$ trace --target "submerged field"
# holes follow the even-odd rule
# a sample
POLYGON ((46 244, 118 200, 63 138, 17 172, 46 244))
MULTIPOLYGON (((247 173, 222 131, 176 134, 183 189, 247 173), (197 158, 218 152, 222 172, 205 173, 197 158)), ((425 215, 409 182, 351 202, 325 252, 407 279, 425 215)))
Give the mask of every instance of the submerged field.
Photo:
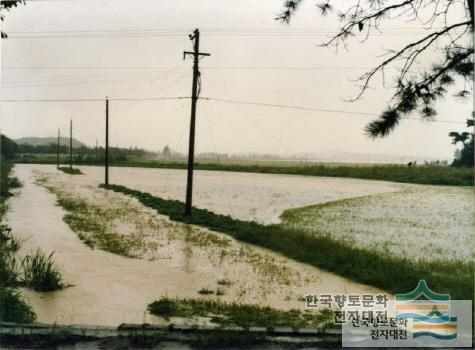
MULTIPOLYGON (((196 160, 195 169, 230 172, 239 172, 273 174, 303 175, 310 176, 369 179, 374 180, 379 180, 406 183, 459 186, 472 186, 474 182, 474 168, 468 167, 431 166, 422 165, 410 167, 404 165, 363 163, 359 164, 345 163, 320 163, 288 161, 225 160, 207 159, 196 160)), ((183 159, 141 160, 131 160, 124 161, 114 161, 113 165, 117 167, 133 167, 163 169, 186 169, 187 165, 183 159)), ((56 157, 24 157, 18 161, 23 163, 56 164, 56 157)), ((85 165, 102 165, 102 161, 90 163, 81 163, 85 165)))
MULTIPOLYGON (((8 219, 16 236, 25 239, 26 247, 40 245, 47 253, 55 250, 55 258, 71 286, 61 291, 45 294, 23 290, 24 294, 34 307, 41 322, 102 324, 171 322, 158 313, 152 314, 146 311, 149 304, 164 297, 179 301, 200 300, 267 306, 282 310, 304 310, 304 295, 317 293, 354 294, 406 292, 416 286, 413 280, 427 276, 437 292, 444 292, 447 285, 459 296, 470 295, 473 256, 469 247, 471 227, 470 214, 473 210, 470 188, 409 185, 365 180, 215 172, 196 172, 195 205, 209 211, 199 211, 192 221, 180 218, 184 194, 185 174, 182 170, 111 168, 111 182, 142 192, 119 188, 118 193, 98 187, 104 175, 101 167, 81 167, 82 175, 73 176, 56 170, 53 166, 17 165, 15 173, 25 185, 19 196, 12 198, 8 219)), ((210 322, 198 314, 190 322, 210 322)))
MULTIPOLYGON (((147 313, 147 305, 165 296, 189 299, 210 299, 225 302, 265 305, 284 310, 304 309, 304 294, 331 291, 342 293, 383 293, 378 289, 353 282, 333 274, 293 260, 271 251, 240 242, 224 234, 199 227, 171 221, 128 197, 98 188, 97 183, 87 175, 89 168, 83 169, 85 176, 72 176, 48 167, 17 166, 15 172, 25 185, 20 195, 12 199, 12 210, 7 217, 16 236, 26 239, 25 246, 40 244, 46 252, 55 251, 55 258, 71 286, 61 291, 45 294, 23 290, 24 295, 33 306, 40 322, 75 323, 116 325, 123 322, 142 323, 162 323, 170 321, 147 313)), ((194 318, 189 322, 207 322, 201 318, 194 318)))
POLYGON ((428 261, 453 260, 465 262, 474 261, 473 243, 474 245, 472 215, 474 211, 473 194, 471 188, 421 186, 409 186, 399 192, 367 196, 337 201, 285 211, 281 217, 286 227, 307 232, 317 236, 326 236, 360 247, 395 256, 402 256, 417 261, 428 261))

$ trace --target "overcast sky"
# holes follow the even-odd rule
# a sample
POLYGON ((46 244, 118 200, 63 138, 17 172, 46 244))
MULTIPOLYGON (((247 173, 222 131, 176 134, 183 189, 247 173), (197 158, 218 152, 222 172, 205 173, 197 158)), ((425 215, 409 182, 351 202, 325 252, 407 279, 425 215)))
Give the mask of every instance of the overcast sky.
MULTIPOLYGON (((384 49, 400 47, 409 40, 416 39, 422 32, 418 23, 392 21, 366 43, 351 41, 348 51, 321 48, 317 45, 337 29, 337 21, 334 16, 320 17, 313 0, 308 0, 288 27, 274 20, 282 6, 282 0, 181 0, 169 1, 153 0, 129 1, 115 0, 93 1, 66 0, 62 1, 32 1, 6 14, 4 29, 11 37, 2 41, 2 99, 55 99, 114 98, 175 97, 191 95, 191 59, 183 60, 183 51, 192 49, 187 33, 198 27, 202 30, 201 51, 211 53, 210 57, 202 58, 202 97, 250 101, 379 114, 390 100, 392 89, 383 87, 379 75, 361 101, 349 103, 342 100, 355 96, 359 88, 353 80, 382 58, 378 57, 384 49)), ((454 149, 447 134, 451 131, 466 131, 463 124, 438 123, 404 120, 394 133, 385 139, 373 141, 364 136, 363 129, 371 116, 265 107, 201 100, 198 105, 196 151, 277 153, 281 154, 333 152, 350 152, 430 157, 451 160, 454 149)), ((157 150, 167 144, 179 151, 186 152, 190 109, 190 100, 163 100, 159 101, 111 101, 111 145, 134 146, 157 150)), ((43 103, 17 102, 2 104, 2 130, 11 137, 40 136, 55 136, 58 126, 66 134, 70 117, 74 119, 74 137, 90 145, 104 140, 104 102, 65 102, 43 103)), ((473 98, 462 101, 449 96, 437 105, 440 119, 463 122, 472 112, 473 98)), ((418 67, 428 67, 431 57, 426 56, 418 67)), ((386 81, 391 82, 392 71, 388 71, 386 81)))

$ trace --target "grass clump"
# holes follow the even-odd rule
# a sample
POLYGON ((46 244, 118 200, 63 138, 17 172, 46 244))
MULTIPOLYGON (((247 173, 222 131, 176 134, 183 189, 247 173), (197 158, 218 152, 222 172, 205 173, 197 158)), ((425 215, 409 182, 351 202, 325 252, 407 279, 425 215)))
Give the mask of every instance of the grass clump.
POLYGON ((194 208, 192 215, 184 216, 185 203, 175 200, 167 200, 142 192, 118 185, 100 186, 136 198, 144 205, 154 209, 173 220, 205 227, 209 229, 227 234, 238 240, 264 247, 280 253, 292 259, 307 263, 361 283, 371 285, 393 293, 402 293, 413 290, 421 279, 425 279, 430 288, 440 293, 449 293, 453 299, 466 300, 472 300, 474 291, 474 270, 473 265, 457 261, 412 261, 406 258, 384 254, 353 246, 344 242, 332 239, 329 235, 314 235, 301 231, 287 228, 282 225, 264 225, 254 222, 235 219, 227 215, 217 214, 205 209, 194 208))
POLYGON ((22 183, 20 181, 17 177, 11 177, 8 184, 9 188, 18 188, 22 187, 22 183))
POLYGON ((81 175, 83 174, 79 168, 61 167, 59 167, 58 170, 62 171, 67 174, 72 175, 81 175))
POLYGON ((233 283, 232 282, 230 279, 224 278, 223 279, 219 279, 217 282, 218 285, 225 286, 229 286, 233 283))
POLYGON ((0 321, 12 322, 25 323, 31 323, 35 321, 36 315, 33 311, 31 307, 27 304, 20 294, 15 288, 11 288, 2 286, 0 289, 0 321))
POLYGON ((209 295, 214 294, 214 291, 210 289, 206 288, 203 288, 198 291, 198 294, 205 295, 209 295))
POLYGON ((17 252, 22 241, 12 236, 10 227, 4 225, 0 225, 0 321, 27 323, 31 323, 36 319, 36 315, 22 297, 16 288, 20 285, 19 276, 19 270, 13 254, 17 252))
POLYGON ((320 327, 332 319, 331 313, 316 314, 309 311, 291 310, 286 311, 273 308, 256 305, 233 303, 228 303, 221 301, 194 299, 183 299, 163 297, 159 300, 155 301, 148 305, 148 311, 152 314, 168 319, 171 317, 182 317, 187 318, 197 316, 210 318, 212 322, 222 326, 233 326, 248 327, 252 326, 261 327, 280 327, 315 328, 320 327))
POLYGON ((33 253, 25 256, 21 261, 22 281, 23 285, 36 291, 40 291, 44 292, 57 290, 66 287, 62 279, 60 271, 52 259, 53 253, 47 256, 39 249, 33 253))

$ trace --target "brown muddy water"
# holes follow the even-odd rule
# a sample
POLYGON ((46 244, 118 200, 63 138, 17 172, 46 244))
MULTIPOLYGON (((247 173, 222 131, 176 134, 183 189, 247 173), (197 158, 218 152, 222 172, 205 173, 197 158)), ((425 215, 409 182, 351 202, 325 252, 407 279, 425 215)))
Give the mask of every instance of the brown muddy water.
MULTIPOLYGON (((387 192, 399 191, 405 185, 388 182, 342 178, 299 176, 291 175, 246 173, 213 171, 195 171, 194 182, 193 205, 197 207, 232 216, 237 219, 250 220, 265 224, 280 222, 279 217, 284 210, 348 198, 387 192)), ((169 199, 185 200, 186 187, 186 171, 175 169, 160 169, 111 167, 110 172, 110 183, 124 186, 153 194, 162 198, 169 199)), ((85 174, 83 180, 89 183, 98 184, 104 182, 104 168, 92 166, 79 167, 85 174)))
MULTIPOLYGON (((102 179, 102 169, 98 167, 80 167, 85 176, 72 176, 57 171, 54 166, 34 165, 15 165, 15 174, 23 184, 18 194, 9 200, 10 205, 7 220, 15 236, 25 239, 19 255, 40 247, 47 253, 54 252, 54 259, 61 268, 64 277, 71 286, 61 291, 45 293, 21 290, 43 323, 105 325, 117 325, 123 323, 167 323, 164 319, 147 314, 146 308, 149 303, 163 296, 186 298, 198 298, 200 289, 222 289, 223 295, 213 295, 206 298, 264 305, 285 309, 304 308, 303 296, 310 293, 382 293, 374 288, 356 283, 308 265, 297 262, 270 251, 239 242, 223 234, 184 224, 172 222, 143 206, 135 200, 97 187, 102 179), (86 246, 63 220, 64 210, 56 204, 56 195, 47 189, 44 184, 70 196, 77 197, 96 205, 134 209, 134 219, 117 217, 111 228, 119 233, 141 236, 146 244, 130 258, 86 246), (218 285, 220 279, 231 281, 226 286, 218 285), (204 236, 209 238, 204 243, 198 238, 204 236), (40 178, 45 184, 37 183, 40 178)), ((261 222, 275 222, 283 209, 367 194, 397 191, 401 185, 372 181, 299 177, 275 175, 207 172, 197 172, 195 205, 243 219, 253 219, 259 216, 261 222)), ((185 172, 180 170, 113 168, 111 182, 146 191, 165 198, 183 199, 185 172)), ((192 323, 206 323, 208 320, 196 319, 192 323)))

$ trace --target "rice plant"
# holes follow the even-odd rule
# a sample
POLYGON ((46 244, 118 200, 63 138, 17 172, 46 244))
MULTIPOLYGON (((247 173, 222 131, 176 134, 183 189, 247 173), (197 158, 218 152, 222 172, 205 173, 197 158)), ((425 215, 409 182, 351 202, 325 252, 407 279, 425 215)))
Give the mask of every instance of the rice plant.
POLYGON ((21 281, 23 285, 36 291, 52 291, 64 288, 65 286, 60 272, 56 264, 52 259, 54 252, 47 256, 45 254, 41 249, 37 249, 35 253, 26 255, 21 261, 21 269, 22 279, 21 281))

